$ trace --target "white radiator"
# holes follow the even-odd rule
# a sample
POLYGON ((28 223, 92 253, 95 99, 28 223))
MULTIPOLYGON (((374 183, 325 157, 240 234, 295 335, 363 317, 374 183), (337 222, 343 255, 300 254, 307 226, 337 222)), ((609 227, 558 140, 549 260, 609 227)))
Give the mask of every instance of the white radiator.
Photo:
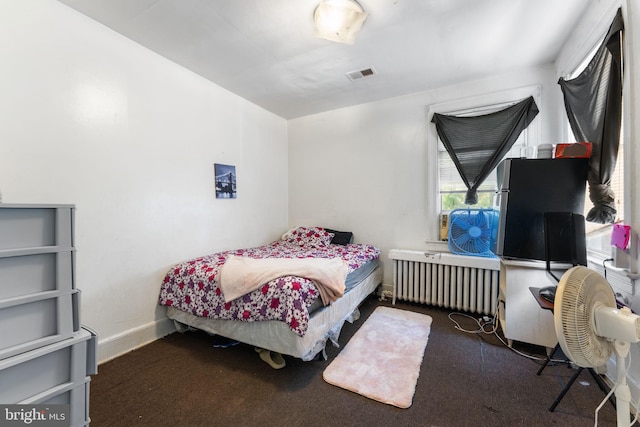
POLYGON ((500 261, 496 258, 486 258, 443 253, 431 254, 419 251, 401 250, 394 249, 388 253, 393 262, 393 305, 397 299, 421 303, 463 311, 491 315, 496 313, 499 288, 499 281, 500 261))

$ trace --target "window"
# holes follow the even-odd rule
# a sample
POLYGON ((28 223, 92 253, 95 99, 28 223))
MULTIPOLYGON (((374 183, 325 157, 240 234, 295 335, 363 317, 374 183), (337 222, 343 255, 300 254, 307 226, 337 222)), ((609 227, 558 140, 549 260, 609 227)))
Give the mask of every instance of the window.
MULTIPOLYGON (((429 166, 425 172, 428 183, 428 204, 431 208, 430 218, 433 226, 427 240, 439 240, 441 235, 440 214, 458 208, 466 208, 464 201, 467 189, 443 145, 440 141, 435 126, 430 123, 427 130, 427 134, 429 166)), ((537 105, 541 105, 542 86, 538 85, 524 86, 463 97, 429 105, 427 109, 427 118, 436 113, 447 115, 464 116, 472 116, 494 112, 505 108, 514 104, 514 100, 522 100, 532 96, 537 105)), ((527 147, 536 147, 539 143, 541 131, 541 123, 540 119, 534 119, 521 134, 506 157, 521 157, 521 153, 527 152, 527 147)), ((497 188, 496 174, 492 173, 485 181, 483 186, 478 193, 480 203, 473 207, 495 207, 495 196, 497 188)), ((531 153, 532 158, 536 153, 531 153)))
MULTIPOLYGON (((618 155, 614 172, 611 178, 611 187, 615 195, 615 202, 617 213, 615 223, 624 221, 624 139, 621 132, 620 144, 618 150, 618 155)), ((606 227, 610 228, 611 225, 586 222, 586 229, 587 233, 606 227)), ((593 206, 588 195, 589 193, 588 184, 585 191, 585 209, 584 213, 585 217, 589 211, 593 206)), ((569 131, 568 142, 576 142, 576 139, 571 131, 567 120, 567 126, 569 131)))
MULTIPOLYGON (((612 226, 611 224, 604 224, 594 223, 585 221, 585 229, 587 236, 587 248, 590 253, 604 259, 610 258, 612 249, 610 241, 612 226)), ((621 125, 620 139, 618 153, 615 169, 611 178, 611 187, 615 195, 615 206, 617 211, 615 223, 624 221, 624 165, 625 161, 624 148, 624 119, 621 125)), ((597 52, 599 45, 595 45, 589 52, 584 59, 569 76, 568 78, 573 78, 579 75, 586 67, 597 52)), ((577 142, 566 115, 564 116, 568 142, 577 142)), ((585 207, 584 214, 585 218, 593 205, 589 197, 588 183, 585 189, 585 207)))
MULTIPOLYGON (((458 172, 455 165, 443 144, 438 137, 438 167, 440 203, 441 211, 449 211, 456 209, 468 207, 464 202, 467 189, 458 172)), ((478 191, 478 203, 473 207, 482 208, 489 208, 494 207, 497 188, 497 180, 495 169, 487 178, 480 187, 478 191)), ((514 144, 505 158, 532 157, 534 150, 530 149, 528 151, 527 129, 525 129, 514 144)), ((509 106, 509 104, 501 104, 476 108, 468 110, 446 113, 457 116, 468 116, 492 113, 509 106)))
MULTIPOLYGON (((610 258, 612 252, 611 239, 612 224, 602 224, 585 221, 585 229, 587 236, 587 248, 589 252, 604 259, 610 258)), ((615 223, 623 222, 624 217, 624 138, 621 137, 616 165, 614 172, 611 179, 611 187, 615 195, 615 205, 617 213, 615 223)), ((593 205, 589 198, 588 183, 585 189, 585 207, 584 214, 585 218, 593 205)), ((569 141, 576 142, 573 134, 569 129, 569 141)))

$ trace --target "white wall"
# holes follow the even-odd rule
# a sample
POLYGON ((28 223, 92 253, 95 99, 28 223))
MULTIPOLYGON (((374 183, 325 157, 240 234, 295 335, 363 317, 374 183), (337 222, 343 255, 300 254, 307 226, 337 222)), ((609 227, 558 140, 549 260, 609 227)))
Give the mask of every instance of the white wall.
POLYGON ((67 203, 76 205, 77 286, 82 290, 82 322, 100 332, 99 359, 104 360, 171 331, 171 325, 164 321, 164 309, 157 307, 158 288, 170 265, 186 259, 231 248, 251 246, 274 240, 287 227, 287 122, 138 45, 53 0, 0 0, 0 189, 5 203, 67 203), (215 200, 213 163, 235 164, 238 175, 238 198, 234 200, 215 200))
POLYGON ((540 113, 537 117, 541 142, 558 143, 557 94, 560 90, 556 83, 553 68, 549 66, 497 76, 493 78, 387 100, 289 120, 289 226, 316 225, 353 231, 357 241, 375 244, 383 251, 382 258, 385 269, 385 283, 390 284, 392 267, 387 257, 388 250, 395 248, 425 250, 426 240, 436 240, 438 227, 438 210, 435 204, 437 188, 431 174, 438 165, 429 154, 429 144, 436 144, 428 136, 429 123, 428 110, 430 105, 504 91, 516 93, 519 87, 540 86, 540 113))

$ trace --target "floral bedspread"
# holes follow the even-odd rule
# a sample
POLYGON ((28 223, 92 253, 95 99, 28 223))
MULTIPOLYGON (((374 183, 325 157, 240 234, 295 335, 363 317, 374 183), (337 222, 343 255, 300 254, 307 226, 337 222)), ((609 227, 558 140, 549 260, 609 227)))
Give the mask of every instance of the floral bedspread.
POLYGON ((339 245, 333 244, 322 247, 303 246, 285 241, 277 241, 267 245, 258 247, 222 252, 179 263, 167 273, 162 284, 158 304, 173 307, 200 317, 230 320, 250 321, 278 320, 287 323, 292 331, 302 337, 307 330, 309 318, 308 307, 320 296, 312 281, 301 277, 287 276, 273 280, 265 284, 259 289, 226 303, 216 279, 219 270, 228 256, 233 255, 260 258, 276 257, 281 258, 341 258, 349 262, 349 273, 360 267, 370 260, 378 258, 381 251, 372 245, 356 244, 339 245))

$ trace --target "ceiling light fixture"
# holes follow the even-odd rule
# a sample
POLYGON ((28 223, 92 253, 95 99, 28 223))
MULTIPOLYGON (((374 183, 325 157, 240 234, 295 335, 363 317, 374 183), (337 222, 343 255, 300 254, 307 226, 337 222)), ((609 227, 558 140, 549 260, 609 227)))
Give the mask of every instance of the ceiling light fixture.
POLYGON ((314 15, 315 29, 314 36, 328 40, 352 45, 355 41, 355 36, 362 26, 367 16, 367 14, 356 0, 322 0, 315 9, 314 15))

